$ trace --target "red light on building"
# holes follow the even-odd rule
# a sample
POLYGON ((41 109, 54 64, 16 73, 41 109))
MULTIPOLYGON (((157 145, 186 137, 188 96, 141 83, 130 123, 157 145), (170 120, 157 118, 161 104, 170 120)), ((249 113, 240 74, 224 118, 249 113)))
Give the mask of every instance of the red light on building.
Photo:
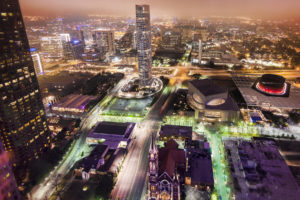
POLYGON ((265 86, 262 85, 258 82, 256 86, 256 88, 260 91, 268 94, 277 95, 282 95, 286 93, 286 85, 285 83, 283 88, 273 88, 265 86))

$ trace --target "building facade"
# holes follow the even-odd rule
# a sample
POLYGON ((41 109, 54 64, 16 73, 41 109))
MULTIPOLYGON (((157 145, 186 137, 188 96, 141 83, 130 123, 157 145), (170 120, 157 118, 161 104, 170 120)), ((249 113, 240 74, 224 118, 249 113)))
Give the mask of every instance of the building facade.
POLYGON ((53 59, 60 59, 64 56, 63 45, 62 37, 59 35, 55 35, 57 36, 46 36, 41 38, 41 51, 43 55, 44 58, 53 59))
POLYGON ((239 107, 233 98, 229 94, 227 89, 220 86, 216 84, 213 80, 209 79, 203 79, 201 80, 194 80, 189 82, 189 86, 187 98, 187 101, 191 108, 195 109, 195 118, 201 120, 210 122, 219 121, 230 121, 239 119, 240 115, 239 107))
POLYGON ((181 200, 180 184, 180 180, 183 175, 185 168, 186 163, 185 162, 185 154, 184 150, 178 148, 178 144, 172 139, 167 142, 164 147, 157 150, 154 141, 153 137, 149 152, 149 170, 148 177, 149 175, 148 188, 148 194, 149 200, 181 200))
POLYGON ((50 133, 47 124, 44 109, 37 79, 31 55, 24 24, 18 0, 2 0, 0 4, 0 79, 0 134, 5 150, 9 152, 14 159, 14 166, 22 166, 30 160, 38 157, 40 153, 50 145, 50 133))
POLYGON ((76 39, 76 40, 69 41, 67 42, 63 42, 63 45, 64 59, 68 60, 81 59, 82 59, 82 55, 84 52, 84 43, 81 41, 76 39))
POLYGON ((153 136, 151 143, 151 145, 149 151, 149 175, 148 173, 149 178, 148 185, 149 190, 149 195, 150 199, 157 199, 159 194, 158 187, 157 178, 158 180, 158 150, 155 144, 155 139, 153 136))
POLYGON ((37 51, 32 51, 31 49, 31 55, 34 65, 34 67, 36 75, 44 75, 44 71, 40 55, 39 54, 37 51))
POLYGON ((150 9, 149 5, 136 5, 136 34, 138 59, 139 75, 141 83, 141 86, 145 86, 150 85, 152 76, 151 72, 152 62, 151 38, 150 14, 150 9))
POLYGON ((95 30, 93 34, 93 38, 94 42, 102 55, 106 55, 107 53, 111 55, 113 55, 115 52, 114 34, 114 32, 109 30, 108 30, 95 30))
POLYGON ((162 127, 164 133, 160 132, 159 140, 164 142, 163 147, 158 148, 155 144, 155 137, 153 136, 149 149, 148 162, 149 166, 148 177, 148 200, 178 200, 182 199, 182 195, 181 191, 184 191, 184 186, 188 186, 208 194, 213 190, 214 186, 213 172, 210 145, 205 138, 194 140, 192 140, 192 132, 186 127, 174 126, 162 127), (179 147, 178 140, 180 144, 184 137, 184 147, 179 147))

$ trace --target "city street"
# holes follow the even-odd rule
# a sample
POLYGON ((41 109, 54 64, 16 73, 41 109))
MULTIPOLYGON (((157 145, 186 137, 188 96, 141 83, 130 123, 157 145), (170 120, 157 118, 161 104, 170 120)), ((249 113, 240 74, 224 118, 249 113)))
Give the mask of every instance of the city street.
POLYGON ((80 158, 79 154, 81 153, 85 145, 85 140, 89 130, 99 121, 100 121, 99 117, 103 109, 105 102, 109 102, 114 96, 114 95, 124 83, 126 79, 120 81, 112 91, 88 113, 82 121, 79 130, 80 136, 70 148, 63 158, 60 162, 44 181, 38 185, 34 187, 30 193, 31 196, 30 199, 35 200, 47 199, 51 195, 55 189, 56 182, 60 183, 61 177, 62 179, 61 175, 65 175, 80 158))
POLYGON ((134 199, 138 200, 143 198, 143 192, 145 191, 147 176, 148 161, 148 157, 149 147, 151 139, 151 135, 157 133, 162 116, 159 114, 161 109, 161 105, 171 97, 170 93, 161 95, 161 96, 153 106, 146 119, 136 126, 133 134, 136 138, 133 143, 127 155, 117 179, 117 181, 113 191, 111 195, 112 199, 121 199, 119 200, 128 199, 134 199))
POLYGON ((136 139, 134 141, 124 162, 121 170, 117 178, 117 182, 111 195, 113 199, 140 199, 141 191, 137 191, 138 187, 142 189, 145 183, 148 155, 148 151, 150 143, 151 134, 156 132, 158 127, 158 122, 153 120, 145 120, 135 128, 133 135, 136 139), (139 185, 134 183, 139 182, 139 185), (134 188, 135 192, 131 190, 134 188), (133 198, 129 198, 130 195, 133 198))

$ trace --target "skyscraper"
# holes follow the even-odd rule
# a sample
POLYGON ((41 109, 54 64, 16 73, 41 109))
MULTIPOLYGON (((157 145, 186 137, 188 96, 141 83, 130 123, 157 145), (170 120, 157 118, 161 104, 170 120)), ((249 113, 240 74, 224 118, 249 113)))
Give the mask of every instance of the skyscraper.
MULTIPOLYGON (((63 45, 64 41, 63 40, 62 41, 63 37, 59 35, 54 35, 56 36, 45 36, 41 38, 41 53, 42 53, 44 58, 53 59, 60 59, 64 56, 63 53, 63 45)), ((66 40, 65 42, 67 42, 66 40)))
POLYGON ((37 158, 50 143, 50 133, 47 124, 37 79, 33 63, 29 49, 29 45, 21 12, 18 0, 1 0, 0 3, 0 136, 5 149, 12 157, 14 162, 14 166, 23 168, 23 164, 25 164, 30 160, 37 158))
POLYGON ((99 50, 100 50, 101 54, 106 55, 104 54, 108 53, 111 55, 115 53, 114 35, 114 32, 109 30, 95 30, 93 34, 93 38, 94 42, 99 50))
POLYGON ((202 56, 202 42, 203 41, 199 40, 198 54, 198 63, 201 64, 202 56))
POLYGON ((136 5, 136 32, 138 60, 139 74, 140 79, 141 83, 141 86, 144 87, 150 84, 151 82, 152 75, 151 74, 152 58, 151 43, 151 37, 150 16, 150 10, 149 5, 136 5))
POLYGON ((36 75, 44 75, 44 72, 41 59, 39 54, 36 50, 35 48, 31 48, 30 50, 32 59, 33 61, 36 75))

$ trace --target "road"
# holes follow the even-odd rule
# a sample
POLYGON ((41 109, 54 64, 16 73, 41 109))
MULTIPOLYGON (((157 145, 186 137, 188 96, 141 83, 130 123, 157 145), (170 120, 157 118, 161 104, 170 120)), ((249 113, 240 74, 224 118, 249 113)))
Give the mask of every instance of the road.
POLYGON ((134 195, 137 198, 129 198, 132 188, 134 188, 138 185, 134 184, 136 183, 138 178, 141 182, 141 188, 143 188, 145 181, 141 181, 146 179, 147 161, 147 154, 149 146, 149 142, 151 134, 157 130, 158 126, 158 122, 153 120, 145 120, 135 128, 134 133, 133 133, 136 138, 131 147, 129 151, 123 164, 122 169, 118 175, 116 184, 113 191, 111 195, 112 199, 140 199, 136 196, 140 196, 142 194, 134 195))
POLYGON ((60 182, 62 177, 59 176, 66 174, 73 166, 77 162, 80 157, 79 155, 82 151, 85 145, 85 141, 89 130, 99 121, 100 121, 99 117, 103 109, 103 104, 104 104, 112 99, 116 93, 121 87, 130 77, 122 80, 111 90, 109 94, 92 109, 84 118, 81 123, 79 130, 80 136, 71 147, 62 160, 42 183, 34 187, 30 193, 30 199, 35 200, 39 200, 46 199, 52 194, 55 189, 56 181, 60 182))
POLYGON ((111 198, 115 200, 123 200, 127 199, 134 200, 138 200, 143 199, 144 192, 146 186, 148 162, 148 155, 151 138, 151 135, 157 133, 162 117, 160 114, 160 109, 164 102, 168 100, 173 95, 167 94, 163 94, 152 107, 152 108, 146 118, 139 124, 138 124, 133 133, 136 138, 133 143, 126 157, 121 170, 117 178, 116 184, 111 194, 111 198))
POLYGON ((156 67, 154 68, 169 69, 175 69, 177 70, 175 74, 171 75, 167 75, 167 77, 173 78, 186 79, 190 79, 189 75, 188 74, 190 70, 195 74, 199 74, 207 76, 220 76, 231 77, 231 72, 237 73, 254 74, 259 74, 266 73, 277 74, 283 76, 288 79, 291 79, 300 77, 300 70, 283 69, 273 70, 241 70, 231 71, 219 69, 205 68, 201 68, 193 66, 174 66, 170 67, 156 67))
POLYGON ((222 200, 227 200, 231 199, 232 195, 232 192, 230 188, 228 183, 230 178, 228 170, 226 164, 226 160, 224 147, 222 142, 222 138, 218 133, 213 130, 206 130, 206 132, 207 138, 211 147, 212 152, 213 172, 215 187, 218 195, 222 197, 222 200))

